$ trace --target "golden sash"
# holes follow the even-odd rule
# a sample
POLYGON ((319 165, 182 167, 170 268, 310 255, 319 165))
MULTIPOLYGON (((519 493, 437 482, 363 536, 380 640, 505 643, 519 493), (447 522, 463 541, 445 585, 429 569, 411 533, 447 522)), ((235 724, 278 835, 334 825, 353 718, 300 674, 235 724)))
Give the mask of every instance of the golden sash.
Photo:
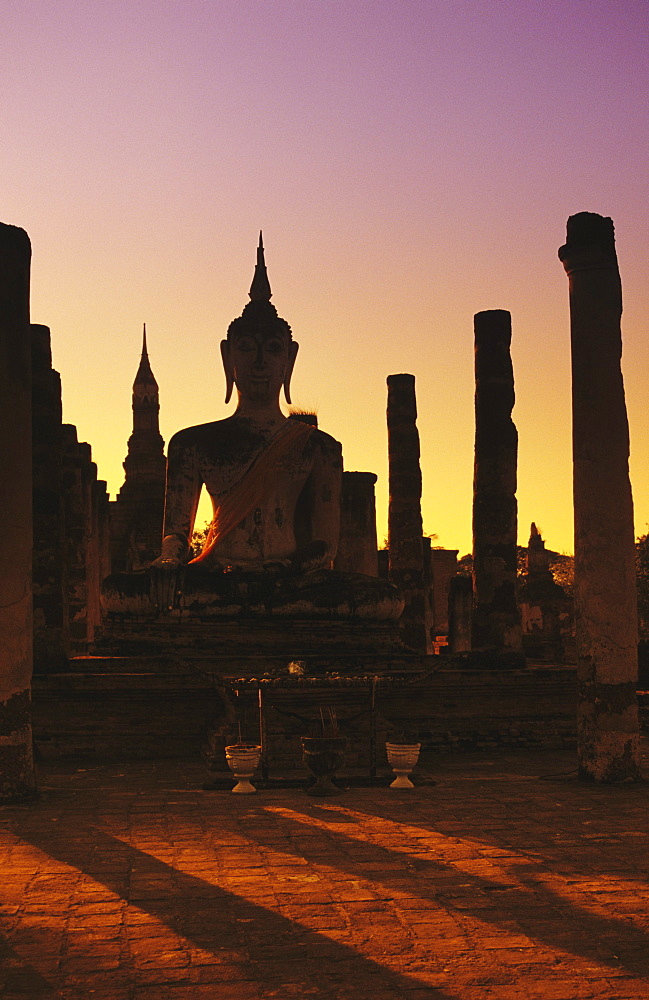
POLYGON ((200 555, 190 561, 190 564, 202 562, 213 550, 217 544, 255 509, 262 506, 273 485, 275 477, 283 461, 292 449, 301 451, 315 428, 301 421, 289 418, 283 426, 270 440, 268 444, 240 479, 227 493, 220 498, 208 534, 207 541, 200 555))

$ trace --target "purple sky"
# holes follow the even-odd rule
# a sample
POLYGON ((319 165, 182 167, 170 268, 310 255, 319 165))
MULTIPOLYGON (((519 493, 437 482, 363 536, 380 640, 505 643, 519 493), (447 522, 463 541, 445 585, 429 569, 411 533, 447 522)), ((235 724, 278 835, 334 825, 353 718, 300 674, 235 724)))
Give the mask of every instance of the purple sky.
POLYGON ((3 54, 0 66, 2 221, 24 226, 33 242, 32 318, 52 327, 54 360, 63 377, 65 419, 77 424, 113 494, 119 489, 130 426, 130 388, 137 365, 142 321, 147 321, 151 361, 160 386, 164 438, 182 426, 226 415, 217 344, 246 301, 258 230, 263 227, 274 302, 302 345, 295 377, 295 402, 318 408, 321 426, 343 441, 346 468, 378 472, 379 534, 385 531, 386 488, 385 376, 410 371, 417 379, 424 480, 424 525, 447 547, 470 548, 473 428, 472 315, 485 307, 512 310, 520 451, 519 500, 521 542, 536 519, 552 548, 572 549, 567 281, 556 255, 568 215, 588 209, 615 220, 625 299, 624 354, 638 532, 649 522, 649 428, 646 414, 648 289, 649 7, 644 1, 352 2, 193 2, 20 2, 0 12, 3 54))

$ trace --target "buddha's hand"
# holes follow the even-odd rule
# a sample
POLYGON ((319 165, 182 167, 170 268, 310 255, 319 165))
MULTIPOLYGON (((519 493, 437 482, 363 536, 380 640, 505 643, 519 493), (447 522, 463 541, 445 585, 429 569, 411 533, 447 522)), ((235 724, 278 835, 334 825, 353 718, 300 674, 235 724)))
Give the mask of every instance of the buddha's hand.
POLYGON ((325 541, 321 540, 317 540, 309 543, 298 550, 293 560, 293 565, 296 571, 301 574, 324 568, 328 569, 331 568, 331 554, 325 541))
POLYGON ((150 582, 150 594, 151 600, 160 613, 165 613, 177 606, 178 599, 181 589, 183 576, 186 563, 186 557, 181 550, 186 547, 185 542, 173 537, 164 539, 161 555, 151 563, 149 568, 150 582))

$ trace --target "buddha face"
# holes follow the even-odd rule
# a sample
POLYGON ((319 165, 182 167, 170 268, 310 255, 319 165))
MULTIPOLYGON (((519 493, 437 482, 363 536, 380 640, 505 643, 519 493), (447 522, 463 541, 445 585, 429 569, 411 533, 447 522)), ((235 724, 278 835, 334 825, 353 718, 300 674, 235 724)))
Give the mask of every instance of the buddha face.
POLYGON ((261 404, 272 404, 278 401, 281 388, 285 386, 289 402, 288 387, 298 347, 284 332, 250 331, 234 334, 229 341, 223 341, 222 348, 224 365, 228 382, 233 381, 242 399, 261 404))

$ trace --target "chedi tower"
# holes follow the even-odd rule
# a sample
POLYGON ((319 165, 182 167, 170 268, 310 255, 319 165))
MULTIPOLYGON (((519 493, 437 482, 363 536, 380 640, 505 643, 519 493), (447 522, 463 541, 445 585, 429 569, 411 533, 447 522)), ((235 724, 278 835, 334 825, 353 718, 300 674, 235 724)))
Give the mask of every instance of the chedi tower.
POLYGON ((133 430, 128 442, 128 453, 124 462, 125 481, 116 499, 111 503, 111 563, 113 572, 123 571, 130 572, 146 568, 159 553, 162 536, 166 470, 164 443, 159 430, 159 409, 158 386, 151 369, 147 349, 145 325, 141 358, 133 386, 132 404, 133 410, 133 430))

